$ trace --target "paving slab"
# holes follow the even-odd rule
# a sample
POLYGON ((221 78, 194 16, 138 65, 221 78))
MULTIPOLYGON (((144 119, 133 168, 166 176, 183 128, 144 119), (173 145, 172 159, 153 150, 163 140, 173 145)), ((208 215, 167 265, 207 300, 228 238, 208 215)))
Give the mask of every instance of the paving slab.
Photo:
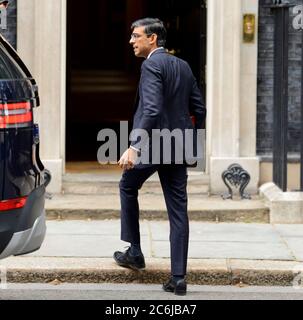
MULTIPOLYGON (((115 250, 116 251, 125 251, 126 249, 127 243, 121 241, 119 236, 105 235, 65 235, 59 234, 57 235, 47 235, 44 242, 39 250, 29 255, 31 256, 46 257, 112 257, 115 250)), ((141 237, 142 248, 147 257, 151 256, 149 239, 145 236, 141 237)))
MULTIPOLYGON (((249 259, 272 260, 293 260, 294 258, 291 252, 284 243, 249 242, 228 242, 224 241, 220 242, 204 241, 190 241, 188 254, 190 258, 213 259, 220 259, 225 258, 229 259, 233 258, 238 259, 249 259)), ((155 257, 170 257, 169 243, 164 241, 153 241, 153 252, 155 257)))
POLYGON ((300 236, 303 240, 303 224, 287 224, 283 225, 279 224, 274 224, 275 228, 279 233, 282 237, 286 237, 288 238, 293 237, 300 238, 300 236))
MULTIPOLYGON (((68 222, 63 220, 55 221, 47 221, 47 234, 56 235, 62 234, 69 235, 67 234, 74 235, 119 235, 121 226, 120 220, 101 220, 103 221, 95 220, 91 220, 89 219, 85 221, 81 220, 69 220, 68 222)), ((149 233, 149 227, 147 221, 140 221, 140 232, 142 236, 147 236, 149 233)))
MULTIPOLYGON (((228 259, 233 258, 243 259, 286 260, 301 260, 303 239, 282 238, 273 225, 251 224, 243 224, 190 222, 190 234, 189 257, 194 258, 228 259)), ((112 257, 113 251, 122 250, 129 244, 120 240, 120 220, 88 221, 47 221, 47 234, 44 243, 39 251, 31 254, 35 256, 92 257, 112 257)), ((169 223, 162 221, 145 221, 141 221, 141 241, 142 249, 146 257, 169 257, 170 253, 169 232, 169 223)))
POLYGON ((303 261, 303 239, 301 236, 300 238, 294 237, 285 237, 284 239, 288 246, 290 250, 291 250, 297 261, 303 261))
MULTIPOLYGON (((281 242, 283 241, 277 231, 269 224, 258 224, 228 223, 202 223, 194 221, 190 221, 190 239, 194 241, 221 241, 235 242, 239 241, 246 242, 281 242)), ((166 240, 169 233, 169 223, 164 221, 150 221, 149 223, 153 240, 166 240)))

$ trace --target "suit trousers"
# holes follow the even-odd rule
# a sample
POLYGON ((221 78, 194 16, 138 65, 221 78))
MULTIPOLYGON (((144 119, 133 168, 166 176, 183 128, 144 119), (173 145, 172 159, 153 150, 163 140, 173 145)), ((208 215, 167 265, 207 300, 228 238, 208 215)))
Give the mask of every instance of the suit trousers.
POLYGON ((164 196, 167 209, 170 227, 170 237, 171 271, 172 275, 185 275, 187 268, 188 249, 189 237, 189 225, 187 209, 187 167, 184 165, 172 165, 137 165, 131 170, 124 172, 120 182, 121 218, 121 240, 135 244, 140 244, 139 212, 138 193, 144 182, 153 174, 157 171, 159 176, 164 196))

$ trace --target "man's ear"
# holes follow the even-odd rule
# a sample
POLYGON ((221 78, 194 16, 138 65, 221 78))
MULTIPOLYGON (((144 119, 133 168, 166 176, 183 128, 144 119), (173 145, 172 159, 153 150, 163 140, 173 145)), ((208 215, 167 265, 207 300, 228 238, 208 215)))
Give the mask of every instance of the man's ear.
POLYGON ((158 36, 157 35, 153 33, 150 37, 150 43, 152 44, 157 43, 157 38, 158 36))

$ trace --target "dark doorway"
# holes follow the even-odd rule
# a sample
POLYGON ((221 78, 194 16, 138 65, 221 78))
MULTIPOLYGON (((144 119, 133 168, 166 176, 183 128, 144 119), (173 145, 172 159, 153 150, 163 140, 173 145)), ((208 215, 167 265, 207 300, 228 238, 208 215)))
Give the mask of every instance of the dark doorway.
POLYGON ((118 131, 120 120, 131 120, 133 106, 142 60, 134 57, 132 49, 128 43, 130 34, 130 26, 132 21, 145 16, 158 17, 164 21, 168 31, 167 49, 172 53, 188 61, 201 86, 203 92, 205 92, 206 36, 206 14, 205 1, 197 0, 178 1, 170 0, 91 0, 87 3, 80 0, 68 0, 67 37, 67 104, 66 161, 96 161, 97 151, 100 145, 97 141, 97 133, 104 128, 112 128, 118 131))

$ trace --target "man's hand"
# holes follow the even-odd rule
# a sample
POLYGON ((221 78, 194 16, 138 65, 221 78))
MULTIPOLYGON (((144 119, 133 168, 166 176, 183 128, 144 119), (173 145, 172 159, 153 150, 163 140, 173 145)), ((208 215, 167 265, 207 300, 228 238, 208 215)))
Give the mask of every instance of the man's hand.
POLYGON ((135 165, 138 155, 137 156, 137 151, 131 148, 130 148, 126 150, 120 159, 118 163, 118 164, 122 169, 127 170, 133 169, 135 165))

